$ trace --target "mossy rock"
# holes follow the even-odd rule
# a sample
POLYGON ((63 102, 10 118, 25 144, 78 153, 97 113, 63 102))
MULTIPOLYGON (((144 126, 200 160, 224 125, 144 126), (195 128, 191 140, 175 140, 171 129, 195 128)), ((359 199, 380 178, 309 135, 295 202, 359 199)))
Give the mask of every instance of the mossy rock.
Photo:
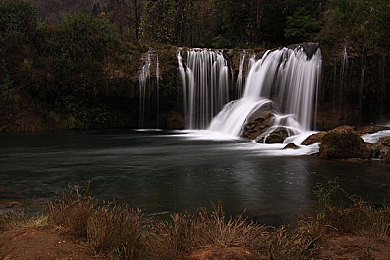
POLYGON ((364 143, 357 132, 351 129, 344 129, 341 131, 335 131, 333 130, 328 132, 322 137, 320 146, 319 157, 327 159, 328 158, 337 158, 341 159, 354 158, 369 159, 372 153, 364 143))

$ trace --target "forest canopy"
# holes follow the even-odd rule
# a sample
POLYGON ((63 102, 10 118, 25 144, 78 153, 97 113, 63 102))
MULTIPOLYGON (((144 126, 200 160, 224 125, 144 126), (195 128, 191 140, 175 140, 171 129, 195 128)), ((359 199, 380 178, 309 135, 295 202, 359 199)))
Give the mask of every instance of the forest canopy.
MULTIPOLYGON (((150 47, 167 51, 161 53, 161 61, 169 62, 166 57, 177 50, 172 46, 195 47, 226 48, 238 49, 243 48, 266 49, 310 41, 320 42, 324 50, 330 50, 335 46, 347 46, 359 55, 374 52, 388 55, 390 48, 390 0, 384 0, 230 0, 45 0, 0 0, 0 93, 2 98, 13 92, 31 96, 37 102, 62 115, 73 115, 79 110, 76 120, 83 127, 85 121, 107 122, 106 109, 119 104, 110 100, 110 96, 127 91, 121 86, 128 86, 128 82, 136 82, 141 54, 146 52, 150 47)), ((174 69, 168 73, 171 80, 161 81, 161 91, 171 91, 161 95, 175 95, 176 88, 171 86, 177 77, 174 69)), ((176 64, 168 64, 167 68, 176 68, 176 64)), ((175 106, 174 100, 167 106, 175 106)))

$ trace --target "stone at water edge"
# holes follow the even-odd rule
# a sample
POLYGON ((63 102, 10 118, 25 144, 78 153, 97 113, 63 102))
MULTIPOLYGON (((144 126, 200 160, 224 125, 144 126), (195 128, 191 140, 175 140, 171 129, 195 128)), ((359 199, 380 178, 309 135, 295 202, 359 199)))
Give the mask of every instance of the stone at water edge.
POLYGON ((329 132, 331 131, 340 132, 344 132, 353 131, 356 129, 352 126, 346 125, 344 125, 333 129, 327 132, 321 132, 314 134, 311 135, 306 139, 302 142, 302 145, 310 145, 316 143, 321 143, 322 138, 329 132))
POLYGON ((310 135, 307 139, 304 139, 306 140, 302 142, 302 145, 310 145, 316 143, 320 143, 321 141, 321 140, 326 133, 327 132, 321 132, 314 134, 310 135))
POLYGON ((367 126, 362 128, 358 131, 359 135, 371 134, 376 133, 380 131, 390 130, 390 127, 382 126, 372 125, 374 126, 367 126))
POLYGON ((293 143, 290 143, 286 145, 283 149, 292 149, 297 150, 295 149, 300 149, 300 147, 293 143))
POLYGON ((257 137, 256 140, 257 143, 264 143, 264 141, 265 139, 265 143, 269 144, 278 143, 283 143, 285 139, 289 136, 287 129, 283 127, 277 127, 273 132, 268 135, 268 133, 264 133, 257 137))
POLYGON ((370 151, 371 149, 372 157, 375 158, 381 159, 385 161, 390 161, 390 137, 381 137, 378 143, 370 144, 365 144, 369 147, 370 151))
POLYGON ((371 156, 371 151, 356 131, 350 126, 343 126, 332 130, 326 133, 321 140, 320 146, 319 157, 324 159, 331 158, 345 159, 352 158, 369 159, 371 156))
POLYGON ((251 114, 246 121, 241 134, 241 137, 247 138, 251 140, 255 140, 258 136, 265 132, 267 129, 273 125, 275 118, 272 103, 267 103, 251 114))

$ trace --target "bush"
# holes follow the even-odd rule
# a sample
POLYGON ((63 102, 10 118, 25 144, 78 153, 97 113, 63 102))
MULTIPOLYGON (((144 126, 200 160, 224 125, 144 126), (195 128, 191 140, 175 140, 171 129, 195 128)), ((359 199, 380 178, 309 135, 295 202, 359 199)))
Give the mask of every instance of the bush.
POLYGON ((233 45, 231 41, 225 38, 221 35, 218 35, 212 39, 212 47, 215 48, 223 49, 224 48, 231 48, 233 45))
POLYGON ((83 13, 78 13, 72 16, 63 18, 63 19, 58 26, 59 40, 61 44, 61 52, 70 58, 75 61, 79 61, 87 59, 102 62, 106 56, 111 53, 114 53, 119 46, 119 37, 113 25, 107 21, 103 19, 93 17, 91 14, 83 13))

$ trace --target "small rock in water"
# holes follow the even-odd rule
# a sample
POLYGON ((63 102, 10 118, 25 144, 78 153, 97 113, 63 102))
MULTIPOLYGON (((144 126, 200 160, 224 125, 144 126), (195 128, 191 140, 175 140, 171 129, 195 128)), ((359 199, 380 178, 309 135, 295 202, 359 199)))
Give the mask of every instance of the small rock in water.
POLYGON ((293 143, 290 143, 286 145, 283 149, 300 149, 300 147, 293 143))
POLYGON ((265 143, 263 142, 270 144, 279 143, 283 143, 284 141, 288 136, 289 135, 287 129, 283 127, 279 127, 274 130, 274 131, 270 133, 266 132, 257 137, 256 140, 257 143, 265 143))
POLYGON ((302 145, 310 145, 316 143, 320 143, 321 141, 321 140, 326 133, 327 132, 321 132, 316 134, 310 135, 303 143, 302 141, 302 145))

